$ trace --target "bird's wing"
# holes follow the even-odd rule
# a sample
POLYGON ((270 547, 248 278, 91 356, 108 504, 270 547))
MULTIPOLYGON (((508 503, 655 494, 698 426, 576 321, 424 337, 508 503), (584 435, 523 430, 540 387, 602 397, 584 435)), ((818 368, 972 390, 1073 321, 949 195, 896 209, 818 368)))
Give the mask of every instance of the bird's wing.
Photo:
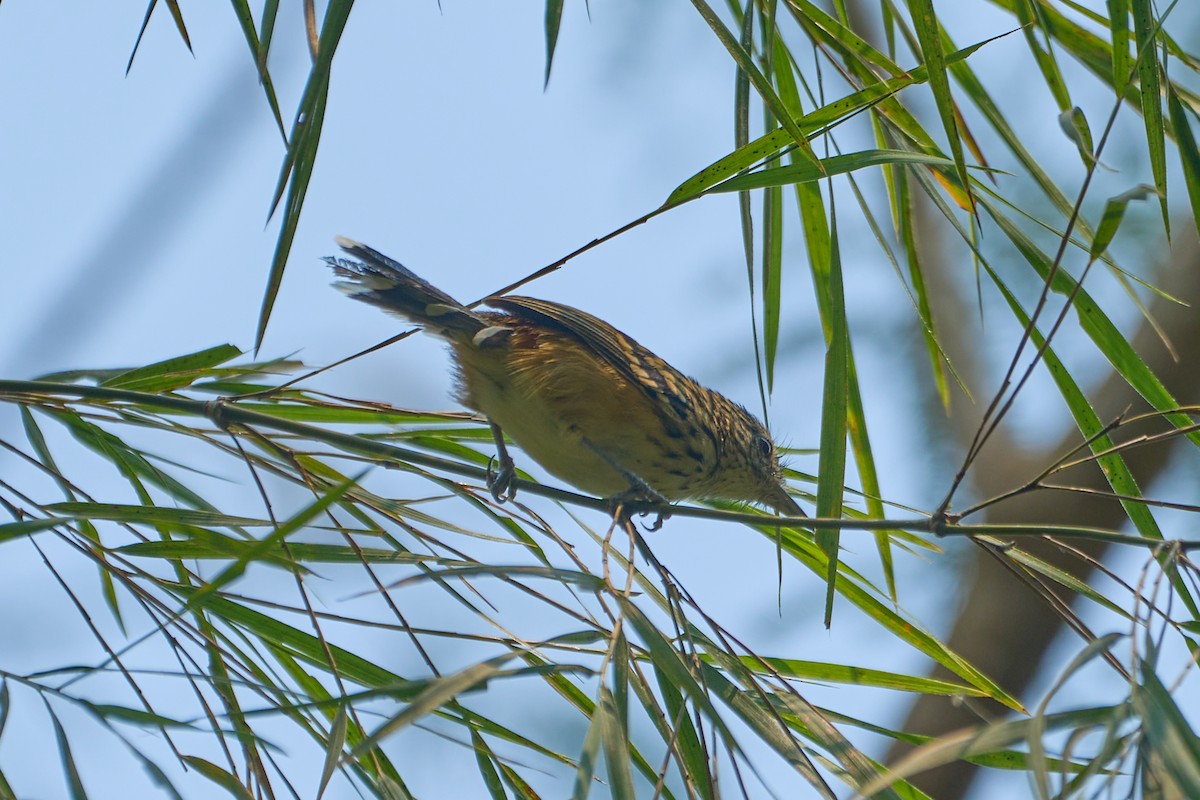
POLYGON ((569 306, 535 298, 508 295, 489 298, 486 304, 541 324, 547 324, 571 334, 596 355, 640 388, 656 401, 665 395, 678 413, 685 414, 688 402, 686 390, 681 391, 681 383, 690 381, 652 352, 601 319, 569 306))

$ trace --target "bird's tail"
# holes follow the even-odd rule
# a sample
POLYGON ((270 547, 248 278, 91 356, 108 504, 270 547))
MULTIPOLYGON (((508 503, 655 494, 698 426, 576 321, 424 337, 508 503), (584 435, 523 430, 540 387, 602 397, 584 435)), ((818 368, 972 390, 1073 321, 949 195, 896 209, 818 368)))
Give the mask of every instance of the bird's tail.
POLYGON ((473 337, 492 324, 484 317, 468 309, 452 297, 413 273, 398 262, 359 242, 340 236, 335 240, 342 249, 356 260, 325 256, 326 262, 340 279, 334 285, 353 299, 375 305, 422 326, 429 332, 446 338, 473 337))

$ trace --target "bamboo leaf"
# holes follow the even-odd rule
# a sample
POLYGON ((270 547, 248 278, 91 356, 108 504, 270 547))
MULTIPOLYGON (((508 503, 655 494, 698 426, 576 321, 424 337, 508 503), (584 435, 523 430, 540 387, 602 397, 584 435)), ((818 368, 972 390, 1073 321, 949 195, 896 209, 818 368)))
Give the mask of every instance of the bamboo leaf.
POLYGON ((1156 196, 1157 192, 1153 186, 1142 184, 1112 198, 1107 201, 1100 223, 1097 227, 1091 247, 1090 258, 1096 260, 1103 256, 1114 237, 1122 221, 1128 203, 1135 200, 1141 200, 1151 196, 1156 196))
POLYGON ((200 602, 209 595, 242 575, 249 564, 264 556, 330 506, 339 500, 362 479, 361 475, 344 482, 330 490, 275 529, 272 533, 255 544, 218 575, 199 589, 189 600, 189 604, 193 605, 200 602))
POLYGON ((765 662, 770 668, 781 675, 816 682, 841 683, 858 686, 871 687, 927 694, 951 696, 957 695, 974 696, 986 696, 985 692, 974 686, 935 679, 907 675, 875 669, 838 664, 785 658, 762 657, 742 656, 741 660, 746 667, 757 672, 766 672, 761 662, 765 662))
POLYGON ((1078 148, 1084 160, 1085 165, 1090 165, 1094 160, 1094 144, 1089 124, 1083 111, 1077 106, 1062 112, 1059 116, 1060 127, 1067 136, 1078 148))
POLYGON ((1190 122, 1178 93, 1172 83, 1168 85, 1168 107, 1173 131, 1179 152, 1193 217, 1193 221, 1200 234, 1200 152, 1190 122))
POLYGON ((128 505, 80 502, 63 502, 47 505, 46 510, 63 518, 117 521, 138 524, 186 527, 197 526, 232 527, 269 526, 271 521, 228 515, 213 511, 141 505, 128 505))
POLYGON ((241 351, 232 345, 225 344, 182 356, 172 358, 120 373, 103 381, 102 386, 154 393, 170 391, 190 385, 197 379, 205 376, 208 370, 241 355, 241 351))
POLYGON ((65 730, 57 714, 47 706, 48 713, 52 722, 60 758, 70 797, 74 800, 86 800, 87 796, 79 771, 71 750, 70 743, 65 730))
POLYGON ((445 705, 462 693, 474 689, 498 672, 503 663, 516 655, 509 653, 471 666, 453 674, 430 681, 424 690, 419 694, 399 713, 379 727, 355 747, 352 756, 359 757, 375 747, 386 737, 445 705))
POLYGON ((184 755, 182 760, 190 767, 226 791, 229 795, 237 800, 254 800, 254 796, 246 788, 234 775, 213 763, 197 756, 188 756, 184 755))
POLYGON ((1130 77, 1129 38, 1129 0, 1107 0, 1107 7, 1111 37, 1112 67, 1113 83, 1116 85, 1119 97, 1124 88, 1123 83, 1130 77))
POLYGON ((929 82, 943 125, 958 176, 958 181, 968 201, 967 209, 973 210, 974 204, 970 197, 970 186, 962 143, 957 123, 957 113, 950 86, 945 54, 942 48, 942 38, 940 28, 931 0, 908 0, 907 4, 909 9, 925 63, 929 70, 929 82))
POLYGON ((330 0, 321 27, 317 53, 300 102, 289 139, 289 148, 284 160, 271 209, 272 216, 286 189, 287 194, 283 219, 264 294, 255 339, 255 351, 261 346, 294 238, 317 154, 329 91, 331 66, 354 0, 330 0))
POLYGON ((321 799, 328 784, 340 761, 345 746, 348 726, 348 716, 345 704, 339 704, 330 731, 326 744, 326 754, 317 791, 317 800, 321 799))
POLYGON ((949 168, 953 163, 944 158, 906 151, 888 150, 869 150, 828 157, 820 160, 820 167, 803 164, 795 164, 747 173, 726 180, 708 189, 705 193, 721 193, 801 183, 812 183, 832 176, 883 165, 923 165, 938 168, 949 168))
POLYGON ((1169 236, 1170 226, 1167 204, 1167 179, 1165 141, 1165 127, 1163 118, 1156 41, 1158 24, 1153 15, 1152 0, 1130 0, 1132 8, 1135 39, 1138 53, 1137 68, 1140 98, 1154 184, 1159 195, 1164 228, 1169 236))
MULTIPOLYGON (((700 171, 684 182, 671 193, 663 205, 667 207, 680 204, 703 194, 706 190, 787 147, 792 140, 791 134, 782 129, 777 129, 742 146, 700 171)), ((811 135, 823 127, 832 125, 876 104, 909 86, 925 82, 928 77, 928 69, 923 65, 906 72, 902 77, 875 83, 813 111, 796 120, 805 135, 811 135)), ((958 63, 992 40, 987 40, 947 56, 947 63, 958 63)))
POLYGON ((787 112, 767 77, 756 67, 750 54, 730 32, 710 6, 703 0, 691 0, 697 10, 740 69, 744 72, 759 94, 765 105, 779 122, 783 129, 795 144, 804 161, 812 164, 816 162, 816 157, 803 130, 787 112))
POLYGON ((612 692, 605 686, 600 687, 600 698, 597 707, 599 733, 603 748, 609 780, 609 786, 612 798, 621 798, 632 800, 636 797, 630 767, 630 743, 624 726, 621 721, 612 692))
MULTIPOLYGON (((849 366, 849 335, 837 232, 836 213, 831 213, 830 241, 831 245, 827 279, 819 288, 823 309, 822 318, 827 324, 828 334, 824 376, 817 499, 817 517, 839 519, 842 515, 842 501, 846 467, 849 366)), ((831 624, 838 562, 840 533, 836 528, 817 531, 816 537, 818 545, 825 553, 827 560, 824 624, 828 628, 831 624)))
POLYGON ((548 86, 555 49, 560 29, 563 10, 563 0, 546 0, 545 21, 546 53, 546 62, 544 86, 548 86))
POLYGON ((1133 686, 1132 703, 1142 722, 1142 728, 1154 755, 1174 784, 1175 797, 1200 797, 1200 741, 1168 689, 1163 685, 1149 663, 1144 660, 1141 664, 1141 683, 1133 686))

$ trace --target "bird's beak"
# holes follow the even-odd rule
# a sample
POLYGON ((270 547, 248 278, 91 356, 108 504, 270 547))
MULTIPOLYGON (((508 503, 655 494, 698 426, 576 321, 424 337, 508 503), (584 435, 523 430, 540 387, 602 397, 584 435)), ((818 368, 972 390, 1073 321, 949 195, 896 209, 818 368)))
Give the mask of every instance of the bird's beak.
POLYGON ((775 509, 777 513, 784 516, 797 517, 808 517, 806 513, 793 498, 789 495, 784 487, 780 486, 776 491, 766 502, 775 509))

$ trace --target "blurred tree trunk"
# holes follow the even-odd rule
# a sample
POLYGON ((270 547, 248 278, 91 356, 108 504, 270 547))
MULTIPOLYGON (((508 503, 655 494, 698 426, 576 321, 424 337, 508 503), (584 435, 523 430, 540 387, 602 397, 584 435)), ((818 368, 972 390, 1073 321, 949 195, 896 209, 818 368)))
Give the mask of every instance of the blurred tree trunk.
MULTIPOLYGON (((948 640, 949 646, 1027 704, 1038 699, 1023 697, 1064 621, 1037 593, 1016 578, 1003 555, 977 546, 963 572, 961 607, 948 640)), ((1189 304, 1185 307, 1156 297, 1150 308, 1171 342, 1179 347, 1181 358, 1176 362, 1148 323, 1143 322, 1132 340, 1135 349, 1182 406, 1200 396, 1200 371, 1193 346, 1200 338, 1200 253, 1193 219, 1179 219, 1172 251, 1158 272, 1157 286, 1189 304)), ((1127 520, 1118 502, 1075 492, 1035 491, 991 508, 987 522, 1065 524, 1119 529, 1127 520)), ((968 474, 976 497, 991 497, 1021 484, 1083 440, 1076 429, 1066 431, 1051 445, 1038 451, 1016 445, 1000 427, 968 474)), ((978 315, 947 272, 954 259, 942 259, 926 248, 928 276, 939 274, 940 286, 931 286, 931 296, 940 298, 939 332, 959 371, 982 373, 981 356, 962 349, 981 340, 977 334, 957 335, 955 329, 978 315)), ((933 736, 980 722, 980 717, 1004 714, 998 705, 956 704, 943 697, 921 696, 916 700, 902 729, 933 736)), ((914 783, 936 800, 955 800, 966 797, 977 768, 960 761, 918 776, 914 783)), ((1108 421, 1129 407, 1133 415, 1149 408, 1115 372, 1096 387, 1084 387, 1102 421, 1108 421)), ((965 450, 981 413, 995 390, 996 378, 966 379, 977 395, 975 408, 957 402, 951 420, 960 453, 965 450)), ((1178 449, 1171 446, 1132 448, 1123 454, 1144 493, 1151 488, 1178 449)), ((1088 560, 1046 541, 1021 540, 1017 545, 1086 580, 1094 571, 1088 560)), ((1090 463, 1062 476, 1054 482, 1111 491, 1097 467, 1090 463)), ((1079 548, 1096 560, 1104 556, 1103 546, 1079 548)), ((908 749, 897 744, 886 759, 892 763, 908 749)), ((925 226, 925 242, 937 241, 932 226, 925 226)), ((934 675, 950 677, 938 668, 934 675)), ((1068 604, 1076 598, 1063 593, 1068 604)), ((932 426, 946 425, 944 417, 932 426)))

